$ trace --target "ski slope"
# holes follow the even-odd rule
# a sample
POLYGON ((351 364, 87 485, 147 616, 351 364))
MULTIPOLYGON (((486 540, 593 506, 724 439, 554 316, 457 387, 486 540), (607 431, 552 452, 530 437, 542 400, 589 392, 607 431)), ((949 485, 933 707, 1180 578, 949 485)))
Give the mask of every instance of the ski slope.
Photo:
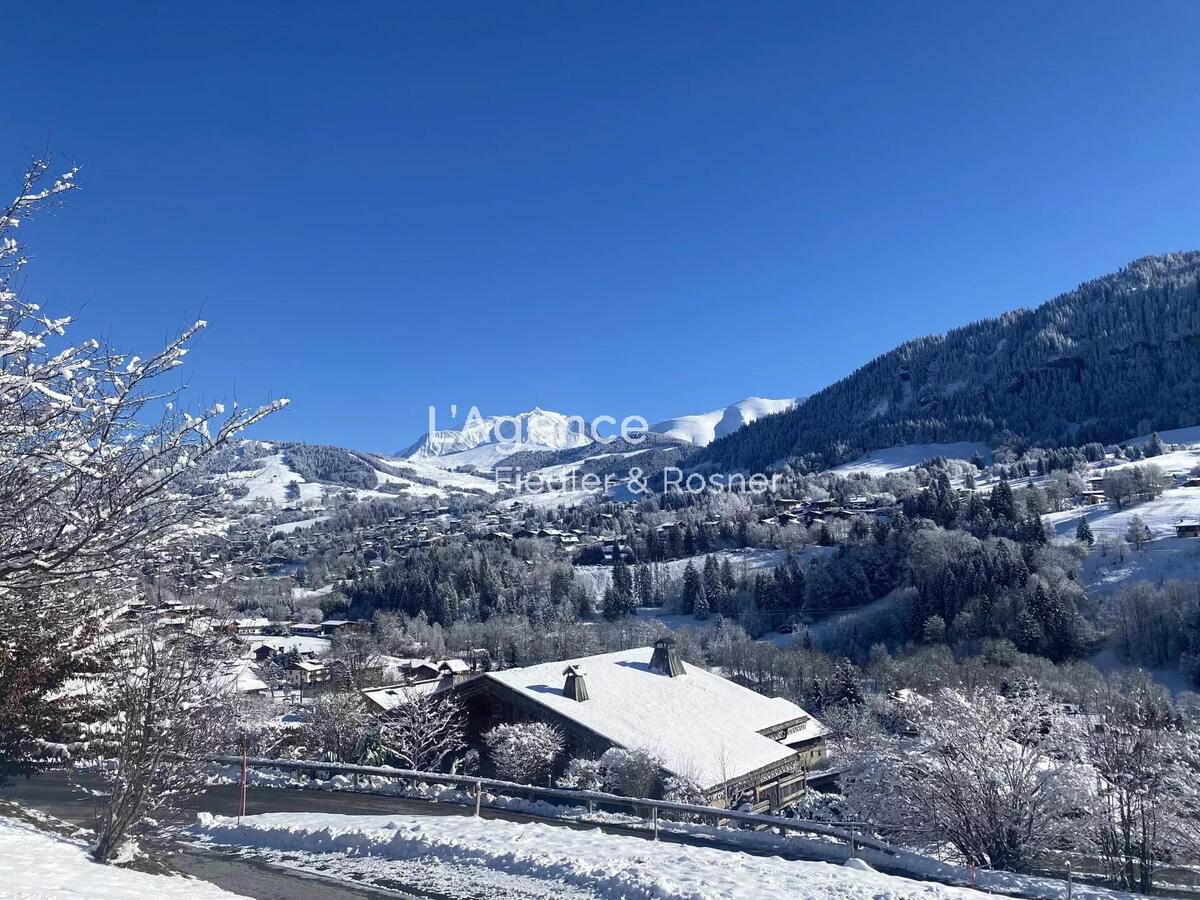
POLYGON ((989 446, 979 442, 954 442, 905 445, 875 450, 854 461, 837 466, 831 471, 844 475, 863 473, 878 477, 888 473, 910 469, 931 458, 939 456, 949 459, 969 460, 976 452, 983 457, 985 464, 991 464, 992 454, 989 446))

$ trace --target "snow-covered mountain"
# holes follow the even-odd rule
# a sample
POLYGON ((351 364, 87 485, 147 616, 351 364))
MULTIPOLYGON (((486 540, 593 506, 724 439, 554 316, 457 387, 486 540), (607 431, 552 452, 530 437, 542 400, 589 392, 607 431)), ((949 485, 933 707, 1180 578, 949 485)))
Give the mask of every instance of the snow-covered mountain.
POLYGON ((585 423, 579 418, 536 408, 513 416, 469 416, 459 429, 438 429, 426 435, 398 455, 411 460, 425 460, 437 465, 473 467, 482 470, 490 469, 506 457, 518 452, 560 451, 586 446, 594 441, 585 423))
MULTIPOLYGON (((459 428, 439 428, 425 435, 398 455, 403 458, 447 468, 469 467, 483 471, 491 469, 505 459, 517 453, 574 450, 596 442, 587 422, 582 419, 535 407, 529 411, 513 416, 468 416, 459 428)), ((665 437, 701 447, 763 416, 788 410, 796 406, 797 399, 770 399, 753 397, 710 412, 673 418, 650 426, 650 431, 665 437)))
POLYGON ((713 441, 765 416, 787 411, 794 407, 805 398, 774 399, 750 397, 728 406, 705 413, 683 416, 662 421, 651 426, 650 431, 686 441, 697 446, 705 446, 713 441))

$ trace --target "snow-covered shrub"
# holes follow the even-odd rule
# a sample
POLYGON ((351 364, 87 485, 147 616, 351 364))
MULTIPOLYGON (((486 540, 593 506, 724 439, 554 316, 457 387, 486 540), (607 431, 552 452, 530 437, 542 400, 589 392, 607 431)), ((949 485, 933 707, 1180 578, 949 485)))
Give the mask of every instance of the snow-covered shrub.
POLYGON ((614 747, 606 751, 602 756, 600 762, 603 770, 604 788, 610 792, 629 797, 651 797, 659 787, 663 769, 662 762, 657 756, 645 749, 631 749, 614 747))
POLYGON ((602 767, 599 760, 589 759, 576 757, 570 760, 563 775, 558 780, 558 786, 563 788, 594 791, 600 791, 604 789, 602 767))
POLYGON ((664 779, 662 787, 663 800, 671 802, 695 805, 708 805, 708 799, 700 785, 692 779, 683 776, 671 775, 664 779))
POLYGON ((552 726, 538 722, 502 724, 484 733, 483 737, 497 773, 500 777, 521 783, 530 784, 547 778, 563 749, 564 741, 562 733, 552 726))

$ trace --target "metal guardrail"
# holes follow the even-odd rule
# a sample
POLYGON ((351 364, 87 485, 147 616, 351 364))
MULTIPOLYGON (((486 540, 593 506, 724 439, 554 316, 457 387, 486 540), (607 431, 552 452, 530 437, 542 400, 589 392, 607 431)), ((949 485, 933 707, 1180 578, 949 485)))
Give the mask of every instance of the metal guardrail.
POLYGON ((852 856, 855 847, 865 847, 892 855, 911 853, 872 837, 810 820, 794 819, 722 808, 630 797, 602 792, 536 786, 488 778, 385 767, 368 766, 309 760, 288 760, 222 755, 201 756, 202 761, 259 769, 268 768, 413 780, 466 787, 474 790, 477 812, 482 791, 485 787, 499 793, 517 796, 538 796, 586 803, 590 809, 594 802, 652 810, 652 821, 657 834, 658 813, 664 811, 704 817, 718 822, 723 819, 778 829, 783 833, 789 830, 845 841, 850 847, 852 856))

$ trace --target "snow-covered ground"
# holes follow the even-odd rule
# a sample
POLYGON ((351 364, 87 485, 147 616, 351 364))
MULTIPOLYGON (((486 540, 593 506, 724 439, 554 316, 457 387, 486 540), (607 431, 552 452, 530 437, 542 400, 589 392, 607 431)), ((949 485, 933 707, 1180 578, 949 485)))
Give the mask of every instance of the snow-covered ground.
MULTIPOLYGON (((1169 444, 1200 444, 1200 425, 1186 427, 1158 432, 1160 439, 1169 444)), ((1143 445, 1149 443, 1152 438, 1152 434, 1147 434, 1121 443, 1129 445, 1143 445)))
POLYGON ((1133 517, 1139 516, 1157 537, 1175 536, 1174 524, 1183 519, 1192 519, 1200 515, 1200 487, 1192 488, 1171 488, 1154 500, 1128 505, 1119 511, 1109 502, 1045 515, 1044 519, 1054 530, 1056 538, 1073 538, 1080 516, 1087 521, 1097 542, 1107 538, 1117 539, 1124 536, 1133 517))
POLYGON ((949 459, 969 460, 974 454, 979 453, 988 465, 992 460, 991 450, 986 444, 977 442, 956 442, 950 443, 915 444, 875 450, 854 461, 835 467, 832 471, 844 475, 863 473, 876 476, 912 468, 931 458, 939 456, 949 459))
POLYGON ((317 516, 285 523, 276 524, 272 530, 274 534, 291 534, 298 530, 306 529, 322 522, 330 520, 330 516, 317 516))
POLYGON ((1171 488, 1154 500, 1130 505, 1118 510, 1108 503, 1047 514, 1042 518, 1053 529, 1055 541, 1065 544, 1074 540, 1078 521, 1081 517, 1087 521, 1096 541, 1083 564, 1082 576, 1085 584, 1101 593, 1137 581, 1159 582, 1200 577, 1200 538, 1176 538, 1174 526, 1180 519, 1200 519, 1200 488, 1171 488), (1152 539, 1140 550, 1122 546, 1115 551, 1103 545, 1122 540, 1135 516, 1139 516, 1151 531, 1152 539))
POLYGON ((658 900, 715 900, 719 898, 801 900, 899 900, 903 898, 981 898, 976 891, 880 874, 858 859, 847 865, 796 861, 589 831, 580 831, 537 823, 525 824, 460 816, 343 816, 327 814, 269 814, 244 818, 240 826, 231 818, 202 814, 191 835, 213 843, 248 848, 270 861, 300 868, 320 869, 323 875, 365 882, 397 883, 458 897, 601 898, 654 898, 658 900))
POLYGON ((249 492, 237 502, 248 506, 262 499, 280 506, 290 503, 319 505, 324 494, 324 486, 319 483, 309 483, 285 463, 283 453, 277 453, 257 459, 258 467, 252 470, 231 472, 226 477, 230 482, 244 484, 249 492), (296 484, 297 495, 289 497, 289 486, 296 484))
POLYGON ((102 865, 92 861, 83 843, 42 831, 29 824, 7 817, 0 817, 0 896, 25 900, 48 898, 87 898, 91 900, 145 900, 152 897, 168 900, 226 900, 240 896, 225 891, 205 882, 181 876, 155 875, 111 865, 102 865))

